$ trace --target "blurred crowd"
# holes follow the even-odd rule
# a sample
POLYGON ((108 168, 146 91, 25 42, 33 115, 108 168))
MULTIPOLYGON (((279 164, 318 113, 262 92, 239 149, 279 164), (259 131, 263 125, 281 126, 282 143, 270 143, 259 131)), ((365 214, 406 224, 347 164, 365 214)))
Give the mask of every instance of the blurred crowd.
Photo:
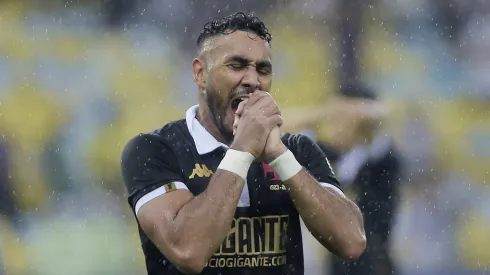
MULTIPOLYGON (((398 151, 400 166, 399 185, 387 249, 400 274, 490 274, 490 77, 490 2, 485 0, 328 0, 250 1, 201 0, 107 0, 103 1, 33 0, 2 0, 0 4, 0 274, 76 274, 144 274, 144 264, 134 217, 127 203, 119 171, 121 148, 134 135, 157 128, 170 121, 183 117, 186 109, 198 101, 189 65, 195 53, 195 37, 207 19, 237 11, 252 11, 264 18, 273 36, 274 85, 271 93, 285 112, 286 125, 293 131, 306 133, 320 141, 351 140, 347 153, 362 145, 358 137, 363 126, 352 122, 364 120, 368 111, 360 113, 363 103, 346 104, 337 94, 350 83, 363 83, 372 89, 383 111, 374 121, 376 132, 391 137, 398 151), (334 118, 328 110, 339 110, 334 118)), ((328 274, 329 256, 305 233, 306 274, 328 274)), ((347 192, 362 199, 364 189, 344 184, 347 192)), ((340 178, 349 178, 349 169, 334 167, 340 178)))

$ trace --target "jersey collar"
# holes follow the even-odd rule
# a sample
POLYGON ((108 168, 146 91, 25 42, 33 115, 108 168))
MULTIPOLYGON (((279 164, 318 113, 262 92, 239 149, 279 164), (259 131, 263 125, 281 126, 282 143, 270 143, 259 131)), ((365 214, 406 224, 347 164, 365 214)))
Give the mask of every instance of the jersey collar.
POLYGON ((197 152, 201 155, 209 153, 221 147, 228 149, 228 146, 220 142, 209 133, 196 118, 196 116, 198 111, 199 105, 195 105, 187 110, 186 115, 186 122, 189 132, 193 139, 196 146, 197 152))

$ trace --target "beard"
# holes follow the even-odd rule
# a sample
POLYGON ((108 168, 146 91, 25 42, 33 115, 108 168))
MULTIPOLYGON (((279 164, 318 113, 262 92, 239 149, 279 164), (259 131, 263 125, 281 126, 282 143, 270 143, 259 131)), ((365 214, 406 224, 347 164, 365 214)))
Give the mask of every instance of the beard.
POLYGON ((208 95, 205 100, 211 115, 214 124, 219 132, 222 136, 226 142, 231 143, 234 137, 233 130, 228 130, 226 126, 226 119, 227 111, 229 106, 229 102, 224 102, 222 98, 219 96, 219 92, 211 86, 208 90, 207 95, 208 95))
POLYGON ((216 89, 210 85, 207 90, 207 96, 205 99, 206 104, 210 112, 213 122, 220 133, 224 139, 227 143, 231 143, 234 138, 233 129, 228 129, 226 121, 227 118, 228 108, 231 108, 231 100, 235 95, 242 94, 248 94, 253 93, 255 89, 247 87, 239 86, 232 89, 228 94, 228 98, 226 102, 219 96, 220 92, 216 89))

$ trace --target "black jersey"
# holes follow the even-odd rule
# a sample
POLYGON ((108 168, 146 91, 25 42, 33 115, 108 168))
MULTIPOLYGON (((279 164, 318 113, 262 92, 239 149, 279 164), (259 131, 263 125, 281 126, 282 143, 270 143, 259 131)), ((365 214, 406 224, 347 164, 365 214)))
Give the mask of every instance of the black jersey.
MULTIPOLYGON (((299 215, 285 187, 270 166, 260 161, 254 161, 250 167, 245 185, 238 204, 232 226, 222 245, 208 262, 202 274, 223 274, 244 275, 304 274, 302 239, 299 215)), ((226 152, 227 147, 211 136, 195 118, 197 107, 193 107, 187 113, 186 119, 169 123, 162 128, 151 133, 138 135, 126 145, 122 158, 122 173, 129 195, 128 200, 135 214, 143 204, 155 197, 177 189, 187 189, 196 196, 204 191, 226 152)), ((324 154, 314 142, 302 135, 285 134, 282 138, 283 143, 291 150, 300 164, 304 167, 324 186, 340 189, 337 181, 324 154)), ((181 274, 156 247, 139 227, 140 237, 149 275, 181 274)))

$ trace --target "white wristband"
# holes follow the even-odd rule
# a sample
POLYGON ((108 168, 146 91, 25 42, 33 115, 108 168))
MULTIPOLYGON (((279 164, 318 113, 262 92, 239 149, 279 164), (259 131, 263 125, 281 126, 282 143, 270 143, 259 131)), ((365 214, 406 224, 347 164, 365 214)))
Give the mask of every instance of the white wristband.
POLYGON ((224 157, 220 163, 218 169, 226 170, 236 174, 245 180, 247 176, 249 168, 254 159, 255 159, 253 155, 247 152, 244 152, 231 149, 228 149, 224 157))
POLYGON ((268 164, 271 166, 271 167, 278 175, 283 182, 287 181, 298 173, 299 173, 303 166, 297 161, 292 152, 289 150, 284 153, 268 164))

